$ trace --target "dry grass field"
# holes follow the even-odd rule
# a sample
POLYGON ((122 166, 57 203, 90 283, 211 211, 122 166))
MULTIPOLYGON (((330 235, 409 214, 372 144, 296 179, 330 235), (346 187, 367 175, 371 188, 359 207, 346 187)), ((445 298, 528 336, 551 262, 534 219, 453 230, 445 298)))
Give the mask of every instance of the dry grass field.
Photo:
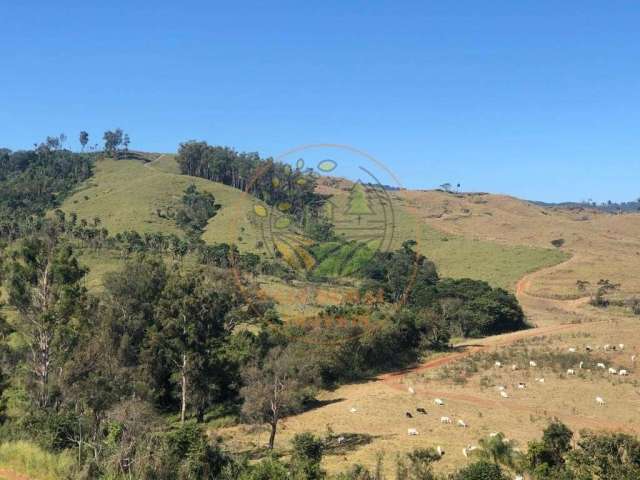
MULTIPOLYGON (((386 374, 362 383, 349 385, 320 393, 321 406, 285 420, 276 442, 284 455, 294 434, 307 430, 323 436, 327 432, 360 434, 362 439, 359 445, 326 455, 323 466, 330 472, 340 471, 350 464, 359 463, 372 467, 380 453, 384 453, 386 471, 393 472, 396 455, 419 447, 442 446, 447 453, 437 468, 446 472, 466 462, 462 448, 493 432, 502 432, 524 449, 528 441, 538 437, 550 419, 557 417, 577 432, 583 429, 602 429, 640 433, 640 373, 630 356, 640 351, 639 319, 624 308, 599 309, 588 305, 588 292, 577 292, 575 285, 577 278, 594 282, 603 277, 622 285, 618 296, 629 297, 640 293, 640 279, 636 275, 640 261, 640 216, 547 210, 507 197, 488 195, 461 198, 440 192, 400 192, 407 212, 428 226, 450 234, 508 245, 546 247, 555 238, 565 238, 563 249, 573 257, 565 262, 524 276, 513 287, 530 321, 536 327, 531 330, 459 343, 454 352, 435 355, 414 369, 386 374), (630 376, 612 375, 596 367, 598 361, 616 369, 626 368, 630 376), (624 343, 624 351, 604 352, 603 345, 624 343), (441 415, 453 419, 453 425, 439 423, 441 415), (407 436, 407 428, 417 428, 419 436, 407 436), (446 401, 442 408, 433 404, 436 397, 446 401), (455 424, 460 418, 469 426, 463 429, 455 424), (603 407, 595 402, 597 395, 607 402, 603 407), (508 399, 501 396, 498 386, 504 386, 508 399), (416 407, 426 408, 428 415, 417 413, 416 407), (567 375, 567 368, 573 368, 577 375, 567 375), (517 388, 519 382, 526 383, 527 389, 517 388), (592 353, 585 352, 587 344, 594 348, 592 353), (529 360, 535 360, 537 367, 529 367, 529 360), (503 368, 495 368, 495 361, 501 361, 503 368), (465 217, 461 209, 470 210, 465 217)), ((263 447, 268 437, 267 431, 240 425, 216 430, 228 443, 247 451, 263 447)))
MULTIPOLYGON (((545 304, 530 303, 523 297, 526 311, 535 313, 545 326, 526 331, 492 337, 459 345, 457 352, 438 355, 412 370, 387 374, 363 383, 344 386, 320 395, 323 406, 287 419, 280 430, 277 442, 284 450, 295 433, 310 431, 322 436, 330 429, 336 434, 353 433, 372 437, 355 449, 326 455, 324 466, 330 472, 340 471, 353 462, 373 466, 379 453, 385 452, 387 471, 393 472, 395 455, 420 447, 441 445, 447 453, 437 467, 445 472, 467 461, 461 452, 464 447, 491 433, 500 431, 523 447, 531 440, 539 436, 549 420, 556 416, 577 432, 584 428, 614 430, 640 433, 640 374, 629 357, 640 350, 640 332, 637 328, 637 319, 622 311, 602 311, 568 301, 552 300, 545 304), (631 373, 627 378, 608 374, 594 365, 601 361, 617 369, 626 368, 631 373), (604 343, 625 344, 624 351, 603 352, 604 343), (453 425, 440 424, 440 416, 451 417, 453 425), (420 435, 412 437, 407 435, 407 428, 416 428, 420 435), (602 396, 607 404, 603 406, 596 405, 595 396, 602 396), (442 398, 446 404, 441 407, 434 405, 434 398, 442 398), (498 388, 505 385, 508 398, 502 398, 498 388), (576 376, 567 376, 566 368, 576 369, 576 376), (469 428, 456 426, 457 419, 462 419, 469 428), (426 408, 428 415, 417 413, 416 407, 426 408), (537 368, 528 367, 529 358, 537 362, 537 368), (585 353, 586 344, 595 348, 591 354, 585 353), (524 390, 516 388, 519 381, 527 384, 524 390), (495 360, 501 361, 503 368, 494 367, 495 360), (518 370, 512 371, 512 363, 518 364, 518 370), (579 369, 579 361, 584 361, 583 370, 579 369), (405 412, 412 413, 413 418, 407 418, 405 412), (545 378, 540 384, 535 378, 545 378)), ((228 442, 241 450, 251 450, 263 446, 268 438, 268 431, 241 425, 215 431, 228 442)))
POLYGON ((420 222, 444 232, 506 245, 517 245, 549 248, 553 239, 565 239, 561 250, 572 256, 572 260, 551 269, 545 269, 537 275, 529 290, 532 294, 557 298, 575 298, 582 295, 575 287, 576 280, 586 280, 594 284, 602 278, 621 284, 621 291, 623 295, 640 294, 640 277, 636 273, 640 268, 640 214, 615 215, 588 209, 567 210, 544 208, 512 197, 486 194, 454 194, 435 191, 401 191, 396 194, 408 212, 420 222))

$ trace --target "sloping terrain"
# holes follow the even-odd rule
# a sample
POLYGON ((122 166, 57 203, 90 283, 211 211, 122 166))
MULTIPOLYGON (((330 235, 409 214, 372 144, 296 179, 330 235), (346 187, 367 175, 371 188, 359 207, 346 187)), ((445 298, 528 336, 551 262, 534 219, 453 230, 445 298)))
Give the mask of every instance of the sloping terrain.
MULTIPOLYGON (((254 208, 258 201, 253 197, 231 187, 199 178, 180 175, 174 154, 148 154, 149 163, 132 160, 98 160, 94 176, 63 203, 62 210, 77 213, 79 218, 92 222, 97 216, 112 234, 132 229, 142 233, 151 232, 180 233, 174 220, 162 214, 178 205, 184 189, 191 184, 203 191, 211 192, 222 206, 218 213, 209 223, 202 236, 206 243, 235 243, 241 251, 264 252, 262 234, 255 221, 254 208)), ((564 261, 567 255, 544 244, 532 244, 515 237, 506 241, 483 238, 466 231, 446 233, 440 224, 432 224, 424 221, 430 210, 439 208, 439 200, 436 196, 434 206, 415 206, 411 194, 422 192, 391 192, 392 211, 385 222, 387 239, 382 248, 399 248, 405 239, 415 239, 418 243, 418 250, 433 260, 443 276, 464 277, 485 280, 495 286, 514 288, 516 281, 526 273, 564 261)), ((335 207, 334 221, 343 226, 353 222, 353 204, 350 211, 350 182, 344 181, 333 187, 324 185, 319 190, 333 195, 332 203, 335 207)), ((340 226, 336 229, 348 238, 365 241, 375 249, 381 245, 379 239, 362 237, 362 233, 340 226)), ((333 272, 335 267, 328 265, 319 272, 325 274, 333 272)), ((98 282, 92 275, 91 281, 98 282)))
POLYGON ((104 225, 113 234, 127 230, 135 230, 141 233, 156 232, 181 234, 173 219, 165 217, 162 213, 178 205, 183 192, 189 185, 194 184, 199 190, 212 193, 222 207, 216 216, 210 220, 203 237, 206 242, 224 242, 237 244, 240 250, 255 250, 256 231, 248 218, 256 199, 228 186, 198 178, 173 173, 175 162, 172 157, 163 157, 153 162, 145 164, 139 161, 103 159, 97 162, 94 176, 79 190, 64 202, 61 209, 67 213, 74 212, 81 218, 91 222, 94 217, 99 217, 104 225))
POLYGON ((455 235, 506 245, 518 245, 549 248, 553 240, 564 240, 561 250, 571 255, 573 260, 553 269, 544 270, 538 276, 531 293, 547 297, 574 298, 585 294, 576 290, 576 280, 585 280, 594 285, 602 278, 620 284, 620 292, 627 296, 640 293, 640 276, 635 274, 640 268, 640 213, 617 215, 586 209, 566 210, 545 208, 507 196, 483 194, 467 194, 463 195, 434 191, 403 191, 395 193, 406 209, 421 224, 455 235))
MULTIPOLYGON (((582 429, 613 430, 639 434, 640 426, 636 421, 638 372, 630 356, 640 351, 640 335, 636 327, 638 318, 618 309, 598 309, 588 306, 584 301, 551 299, 527 295, 524 285, 534 288, 538 279, 545 274, 544 270, 525 277, 519 282, 518 297, 528 316, 541 326, 528 330, 458 343, 455 352, 435 355, 414 368, 382 375, 367 382, 343 386, 320 395, 323 406, 287 419, 279 434, 279 445, 285 445, 297 433, 309 430, 321 436, 329 430, 340 436, 369 435, 369 440, 353 449, 326 455, 323 465, 331 472, 336 472, 355 462, 373 467, 379 452, 385 452, 384 469, 392 476, 396 454, 409 452, 416 448, 441 446, 447 454, 437 465, 438 470, 449 471, 471 460, 463 456, 462 449, 493 432, 502 432, 524 449, 526 442, 539 437, 543 429, 554 416, 564 422, 576 433, 582 429), (601 359, 614 368, 625 368, 631 373, 629 377, 608 374, 594 365, 601 359), (625 344, 623 351, 605 352, 602 346, 606 344, 625 344), (563 361, 576 370, 577 375, 566 375, 563 361), (440 416, 451 417, 453 424, 441 424, 440 416), (418 436, 407 436, 408 428, 418 429, 418 436), (600 407, 595 400, 597 396, 604 397, 606 404, 600 407), (497 388, 504 385, 508 398, 503 398, 497 388), (444 406, 433 405, 436 398, 444 399, 444 406), (426 408, 427 416, 416 412, 417 407, 426 408), (457 427, 457 420, 463 420, 468 427, 457 427), (502 360, 501 369, 494 366, 494 360, 502 360), (527 365, 530 359, 538 360, 535 367, 527 365), (587 344, 594 348, 594 353, 586 353, 587 344), (526 390, 518 389, 519 382, 527 385, 526 390), (580 368, 579 361, 584 358, 584 368, 580 368), (512 363, 517 364, 517 370, 511 370, 512 363)), ((264 444, 268 435, 266 430, 255 431, 242 425, 217 431, 227 443, 241 450, 250 450, 264 444)))
MULTIPOLYGON (((514 237, 506 241, 495 241, 490 238, 483 238, 468 231, 457 232, 443 228, 438 223, 425 221, 431 214, 432 209, 439 211, 441 199, 437 195, 433 197, 434 205, 430 205, 428 201, 421 203, 413 200, 412 195, 421 192, 399 191, 388 191, 385 201, 390 207, 383 226, 392 237, 392 241, 385 245, 392 249, 399 248, 404 240, 410 239, 417 240, 417 250, 435 262, 441 275, 457 278, 469 278, 487 281, 494 286, 513 289, 516 283, 523 275, 561 262, 569 258, 569 254, 556 249, 547 243, 532 244, 514 237)), ((329 182, 322 182, 319 191, 324 194, 332 195, 331 201, 335 206, 333 215, 336 225, 349 223, 352 184, 344 180, 329 182)), ((350 231, 345 229, 347 238, 353 238, 350 231)))

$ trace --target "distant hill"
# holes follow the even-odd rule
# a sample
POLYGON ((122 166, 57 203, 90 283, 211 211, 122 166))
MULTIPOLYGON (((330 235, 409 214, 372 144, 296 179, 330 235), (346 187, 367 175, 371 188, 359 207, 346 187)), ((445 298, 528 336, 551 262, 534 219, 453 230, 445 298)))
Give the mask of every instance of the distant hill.
POLYGON ((609 213, 628 213, 640 211, 640 201, 620 202, 622 203, 608 202, 598 204, 594 202, 565 202, 553 203, 537 201, 532 201, 531 203, 548 208, 558 208, 574 210, 578 210, 582 209, 589 210, 596 210, 609 213))

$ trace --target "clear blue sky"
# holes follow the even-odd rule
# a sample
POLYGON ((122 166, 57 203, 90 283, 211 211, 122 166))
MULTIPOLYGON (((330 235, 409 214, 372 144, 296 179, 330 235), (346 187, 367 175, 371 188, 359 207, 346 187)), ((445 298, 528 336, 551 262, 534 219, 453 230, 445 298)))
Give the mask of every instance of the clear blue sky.
POLYGON ((39 1, 3 1, 0 10, 0 145, 14 149, 25 148, 49 134, 66 133, 76 148, 78 131, 85 128, 96 142, 105 129, 120 127, 131 134, 133 148, 154 151, 175 151, 180 141, 198 139, 274 156, 300 144, 321 142, 342 143, 364 149, 391 167, 408 188, 430 188, 444 182, 461 183, 464 190, 484 190, 543 200, 630 200, 640 195, 640 3, 633 1, 391 1, 256 2, 132 1, 39 1))

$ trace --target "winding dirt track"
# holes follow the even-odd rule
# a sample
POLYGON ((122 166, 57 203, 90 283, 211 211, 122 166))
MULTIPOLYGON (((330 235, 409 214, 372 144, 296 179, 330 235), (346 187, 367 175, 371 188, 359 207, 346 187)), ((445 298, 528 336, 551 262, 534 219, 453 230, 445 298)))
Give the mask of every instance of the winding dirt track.
MULTIPOLYGON (((382 375, 377 379, 393 389, 407 391, 405 380, 406 375, 434 369, 454 363, 472 354, 509 345, 520 339, 537 336, 554 334, 584 328, 581 323, 561 323, 480 339, 472 343, 466 342, 455 345, 459 352, 443 355, 412 368, 382 375)), ((514 402, 495 401, 468 393, 443 392, 419 386, 413 386, 416 395, 430 398, 443 397, 485 408, 498 408, 516 412, 540 415, 543 411, 545 415, 570 420, 587 428, 632 431, 629 425, 585 416, 550 411, 546 409, 532 407, 514 402)), ((543 274, 561 267, 574 260, 574 257, 561 264, 526 275, 516 284, 516 295, 528 316, 535 313, 535 309, 550 309, 566 315, 562 320, 575 319, 577 314, 593 322, 602 322, 602 320, 585 312, 579 311, 579 307, 589 301, 588 297, 570 300, 562 300, 539 297, 526 293, 534 279, 543 274)))

